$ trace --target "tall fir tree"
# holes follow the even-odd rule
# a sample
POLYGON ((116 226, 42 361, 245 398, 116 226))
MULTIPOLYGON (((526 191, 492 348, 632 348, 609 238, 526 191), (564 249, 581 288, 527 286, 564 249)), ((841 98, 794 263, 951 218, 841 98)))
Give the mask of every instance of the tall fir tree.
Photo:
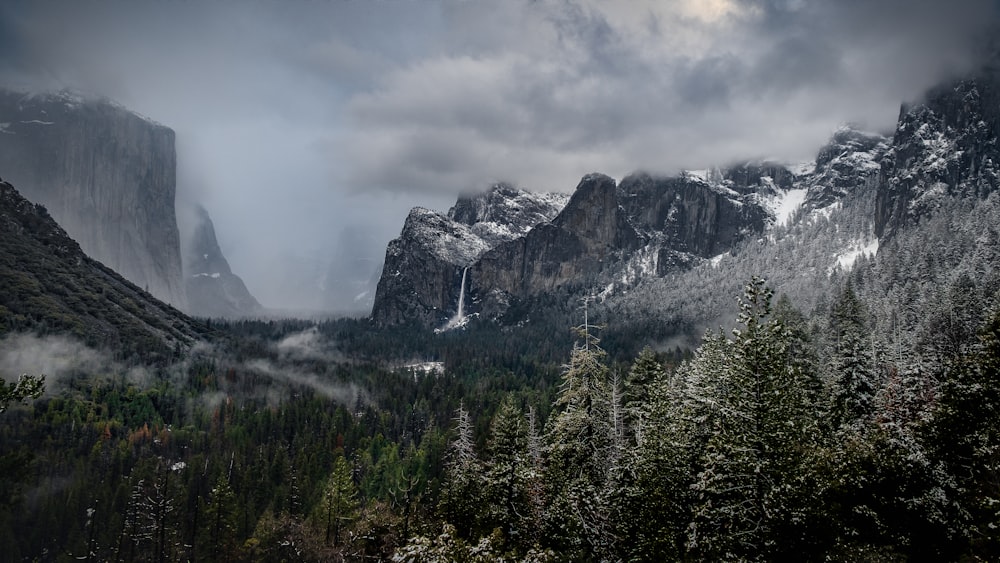
POLYGON ((968 518, 960 533, 968 543, 968 551, 979 560, 1000 560, 1000 308, 995 308, 980 330, 978 345, 969 353, 951 364, 946 381, 941 385, 940 393, 927 434, 927 439, 937 459, 941 459, 957 482, 959 500, 968 518))
POLYGON ((879 387, 875 339, 873 332, 868 327, 868 314, 865 306, 855 293, 849 281, 831 308, 830 326, 832 333, 832 347, 830 364, 832 384, 830 414, 831 424, 835 429, 845 425, 854 425, 865 422, 874 412, 876 394, 879 387))
POLYGON ((611 548, 609 515, 603 486, 609 470, 609 454, 612 443, 607 379, 608 368, 605 364, 606 353, 599 347, 597 339, 586 330, 582 331, 583 342, 574 345, 569 364, 564 367, 559 394, 554 403, 554 414, 550 417, 547 433, 547 457, 546 474, 550 503, 546 519, 548 536, 556 543, 556 547, 570 556, 588 559, 599 558, 611 548))
POLYGON ((754 278, 746 287, 740 303, 739 323, 719 385, 708 397, 715 410, 710 434, 693 488, 697 496, 694 519, 689 529, 688 546, 695 556, 711 559, 769 560, 793 554, 796 547, 793 539, 802 534, 794 528, 803 518, 801 500, 794 497, 805 468, 805 453, 816 444, 813 419, 804 377, 789 356, 788 333, 780 322, 770 319, 772 294, 761 278, 754 278))
POLYGON ((202 552, 208 554, 208 559, 215 561, 229 561, 235 559, 235 554, 237 526, 236 497, 229 483, 229 479, 224 475, 220 474, 210 494, 207 505, 204 511, 204 525, 202 529, 202 552))
POLYGON ((634 445, 640 444, 645 433, 645 427, 648 423, 650 407, 650 388, 656 382, 664 378, 665 374, 664 367, 658 360, 655 353, 650 347, 645 346, 633 363, 624 382, 624 406, 625 422, 634 445))
POLYGON ((464 405, 460 405, 455 414, 455 436, 450 443, 446 454, 445 479, 440 493, 439 510, 445 521, 453 525, 458 536, 462 538, 469 538, 478 532, 482 507, 482 485, 483 467, 475 452, 475 446, 472 420, 464 405))
POLYGON ((338 546, 345 525, 356 518, 359 504, 357 490, 352 478, 352 471, 349 463, 341 453, 335 459, 333 468, 322 491, 322 497, 318 505, 315 517, 324 530, 324 542, 328 545, 338 546))
POLYGON ((484 488, 486 507, 485 530, 501 529, 505 546, 530 548, 530 509, 528 503, 528 486, 530 466, 527 429, 523 413, 516 404, 512 395, 507 395, 502 401, 492 421, 490 439, 487 445, 488 458, 484 488))

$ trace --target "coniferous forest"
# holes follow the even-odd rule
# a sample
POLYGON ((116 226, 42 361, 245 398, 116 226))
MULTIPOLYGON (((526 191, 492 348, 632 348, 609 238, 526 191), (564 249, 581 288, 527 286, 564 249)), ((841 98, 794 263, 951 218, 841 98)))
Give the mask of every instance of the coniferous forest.
POLYGON ((312 561, 363 560, 427 561, 912 560, 995 560, 1000 552, 1000 381, 1000 313, 988 288, 965 275, 907 331, 880 332, 860 276, 846 276, 808 316, 755 277, 734 300, 735 329, 708 331, 696 350, 621 350, 602 345, 601 333, 616 334, 612 341, 642 340, 608 327, 536 325, 519 332, 485 323, 438 335, 415 331, 374 331, 363 321, 212 321, 215 340, 175 363, 143 367, 138 359, 118 358, 107 371, 89 369, 45 382, 47 393, 37 400, 13 398, 0 419, 3 477, 0 539, 5 559, 128 561, 312 561))

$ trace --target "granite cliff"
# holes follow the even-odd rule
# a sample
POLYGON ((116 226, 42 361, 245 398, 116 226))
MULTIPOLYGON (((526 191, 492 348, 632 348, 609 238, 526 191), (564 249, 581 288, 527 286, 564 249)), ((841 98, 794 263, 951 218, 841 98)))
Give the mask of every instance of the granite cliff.
POLYGON ((569 199, 564 194, 537 194, 498 183, 485 193, 461 197, 447 215, 419 207, 412 210, 406 219, 400 236, 389 243, 372 310, 373 320, 380 325, 392 325, 415 322, 425 326, 443 325, 454 314, 462 291, 462 280, 465 270, 491 249, 522 237, 537 224, 553 220, 569 199))
POLYGON ((607 295, 631 289, 644 280, 681 274, 703 264, 713 263, 743 243, 758 239, 770 229, 788 225, 795 217, 827 213, 847 198, 875 191, 883 177, 882 166, 890 146, 887 138, 845 126, 836 132, 814 162, 792 167, 769 161, 751 161, 723 168, 683 172, 675 176, 657 176, 642 172, 631 173, 619 183, 601 173, 584 176, 559 214, 497 244, 485 244, 469 225, 453 221, 452 217, 482 217, 482 213, 456 213, 471 206, 461 199, 448 216, 418 208, 412 211, 399 238, 391 242, 372 315, 378 324, 416 323, 439 328, 459 312, 456 305, 464 296, 462 316, 479 314, 491 318, 502 317, 510 304, 557 291, 607 295))
MULTIPOLYGON (((750 163, 709 174, 688 173, 676 178, 656 177, 642 173, 630 175, 619 185, 607 175, 595 173, 584 176, 564 205, 548 205, 539 213, 509 213, 510 206, 496 205, 496 200, 510 201, 513 191, 496 188, 476 198, 461 198, 447 216, 418 207, 411 212, 399 237, 389 244, 386 263, 373 310, 375 323, 386 325, 414 322, 427 326, 442 326, 452 316, 478 313, 491 317, 501 316, 512 301, 559 290, 572 291, 606 285, 611 281, 682 271, 723 251, 774 222, 764 198, 784 194, 793 174, 781 165, 750 163), (501 233, 505 236, 490 238, 482 233, 501 233), (456 307, 463 297, 464 311, 456 307)), ((526 191, 518 197, 530 199, 526 191)))
POLYGON ((176 161, 173 131, 106 100, 90 100, 70 93, 34 95, 2 90, 0 94, 0 174, 18 186, 25 197, 44 206, 91 257, 100 261, 159 298, 180 307, 185 305, 178 231, 174 207, 176 161))
POLYGON ((984 198, 1000 184, 1000 80, 1000 68, 994 63, 973 76, 932 89, 919 103, 902 105, 890 153, 884 161, 882 172, 884 179, 880 184, 876 204, 875 230, 878 237, 888 237, 901 227, 913 224, 936 209, 944 196, 984 198))
POLYGON ((194 211, 196 219, 190 242, 185 252, 185 285, 188 307, 192 313, 202 317, 216 317, 233 318, 251 316, 262 312, 262 307, 250 293, 242 279, 233 273, 219 246, 216 236, 214 226, 208 213, 203 207, 197 206, 194 211))
MULTIPOLYGON (((873 255, 899 232, 917 225, 943 208, 972 207, 992 194, 1000 182, 1000 65, 993 64, 970 76, 932 89, 918 103, 902 105, 893 137, 845 126, 837 130, 812 162, 794 165, 757 160, 729 167, 661 176, 638 172, 627 176, 618 184, 600 173, 585 176, 559 214, 508 240, 464 251, 472 238, 466 227, 428 210, 415 210, 399 238, 391 242, 382 282, 390 275, 395 283, 381 283, 373 311, 376 322, 387 324, 413 321, 428 327, 441 327, 454 314, 461 296, 464 307, 460 316, 502 317, 512 302, 530 302, 541 294, 594 295, 643 308, 652 297, 643 292, 666 293, 662 283, 646 283, 696 270, 707 280, 727 257, 755 255, 741 251, 749 244, 787 254, 785 266, 807 278, 849 268, 859 257, 873 255), (414 315, 414 307, 432 303, 435 315, 414 315), (433 248, 433 256, 461 257, 443 262, 419 254, 433 248), (422 220, 423 229, 412 228, 418 217, 437 217, 436 221, 422 220), (801 239, 803 232, 813 232, 813 240, 801 239)), ((753 273, 771 268, 771 264, 756 264, 753 273)))

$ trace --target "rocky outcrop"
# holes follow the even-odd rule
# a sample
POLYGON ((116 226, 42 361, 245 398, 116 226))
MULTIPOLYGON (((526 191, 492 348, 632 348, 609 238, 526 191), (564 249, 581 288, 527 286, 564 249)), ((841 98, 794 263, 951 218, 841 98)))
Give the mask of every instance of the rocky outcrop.
POLYGON ((687 270, 706 259, 727 250, 750 235, 763 231, 774 219, 761 198, 779 195, 790 188, 793 175, 783 166, 766 164, 747 164, 708 174, 687 174, 672 178, 633 173, 618 186, 611 177, 597 173, 584 176, 559 214, 528 229, 516 223, 507 228, 510 213, 496 210, 517 207, 521 217, 544 218, 552 207, 536 213, 534 205, 511 205, 527 195, 512 196, 499 187, 477 201, 460 200, 447 216, 419 208, 412 210, 400 237, 390 243, 372 315, 378 324, 397 324, 411 320, 428 327, 440 327, 455 314, 459 296, 465 292, 465 315, 479 313, 492 317, 501 315, 514 300, 523 300, 557 290, 574 291, 631 283, 643 277, 687 270), (489 233, 501 233, 503 237, 489 238, 489 233), (511 233, 520 229, 524 234, 512 237, 511 233))
POLYGON ((176 162, 173 131, 105 100, 90 100, 70 94, 32 95, 0 90, 0 174, 17 185, 28 200, 42 204, 79 244, 87 254, 100 261, 159 298, 178 306, 185 304, 179 238, 174 205, 176 162))
POLYGON ((919 104, 902 106, 891 153, 887 159, 877 198, 875 222, 876 234, 881 238, 889 237, 900 228, 913 223, 936 208, 944 196, 983 197, 1000 185, 1000 144, 997 137, 1000 130, 1000 75, 996 68, 987 68, 974 77, 931 90, 919 104))
MULTIPOLYGON (((743 195, 761 192, 761 178, 770 178, 757 170, 745 165, 726 175, 738 178, 738 183, 721 175, 705 178, 688 174, 673 178, 665 177, 656 178, 644 173, 633 174, 622 180, 619 190, 623 206, 632 224, 638 228, 666 254, 671 251, 691 254, 703 258, 711 257, 727 250, 750 233, 763 231, 769 217, 765 209, 743 195)), ((668 259, 656 273, 660 276, 673 269, 668 259)), ((791 174, 782 168, 784 178, 791 174)))
POLYGON ((631 225, 624 211, 619 204, 615 180, 601 174, 591 174, 582 179, 564 209, 551 222, 538 225, 524 236, 500 245, 484 254, 471 271, 471 286, 473 293, 501 292, 505 297, 526 297, 571 284, 584 285, 604 269, 606 264, 621 259, 625 253, 640 247, 644 241, 631 225))
POLYGON ((560 194, 537 194, 499 183, 483 194, 462 197, 446 215, 419 207, 412 210, 406 219, 400 236, 389 243, 372 310, 372 319, 379 325, 393 325, 415 322, 423 326, 441 326, 456 313, 464 270, 493 248, 523 236, 539 223, 552 220, 566 203, 567 197, 560 194))
POLYGON ((786 190, 792 188, 795 176, 787 167, 780 163, 765 161, 752 161, 728 167, 721 171, 724 186, 742 195, 753 194, 761 194, 762 188, 781 189, 786 190))
POLYGON ((504 183, 495 185, 485 193, 461 196, 448 213, 448 218, 453 221, 465 225, 491 248, 503 242, 509 241, 523 235, 536 225, 550 221, 566 206, 569 196, 557 193, 534 193, 519 189, 504 183))
POLYGON ((185 286, 189 310, 201 317, 214 317, 235 318, 259 315, 262 311, 261 306, 248 290, 242 279, 233 273, 218 244, 213 224, 207 211, 199 206, 194 210, 196 221, 189 247, 186 252, 185 275, 185 286))
MULTIPOLYGON (((958 198, 983 198, 1000 187, 1000 66, 995 63, 974 77, 932 90, 919 105, 903 106, 894 138, 842 126, 811 163, 789 167, 773 162, 749 162, 724 169, 685 172, 672 178, 635 172, 616 188, 612 179, 596 173, 585 177, 560 215, 516 238, 494 245, 488 251, 465 252, 453 221, 446 230, 427 223, 420 248, 429 249, 430 241, 443 247, 435 256, 460 255, 462 260, 444 260, 427 273, 430 282, 422 282, 420 268, 434 262, 416 257, 414 265, 397 255, 382 275, 406 278, 408 295, 386 291, 376 298, 375 308, 384 320, 392 317, 385 311, 433 300, 438 308, 451 308, 464 287, 471 311, 497 317, 516 300, 528 300, 547 293, 580 291, 603 299, 630 292, 648 279, 672 275, 702 265, 717 269, 745 241, 759 241, 762 246, 779 240, 796 241, 807 225, 837 215, 824 252, 836 258, 832 266, 823 266, 824 257, 811 253, 808 269, 828 272, 849 267, 861 255, 875 253, 887 237, 958 198), (440 297, 425 298, 429 291, 440 297)), ((470 224, 484 217, 475 205, 459 201, 450 219, 467 217, 470 224)), ((406 240, 389 247, 392 253, 406 254, 406 240)))
POLYGON ((800 183, 808 190, 805 200, 805 207, 810 210, 825 208, 852 194, 862 191, 875 190, 883 180, 882 171, 882 163, 888 153, 891 140, 879 134, 861 131, 849 126, 844 126, 837 130, 828 144, 821 148, 817 156, 814 170, 800 183))
POLYGON ((378 325, 392 325, 416 322, 426 326, 443 323, 447 316, 446 310, 451 300, 452 288, 458 284, 462 268, 468 265, 486 248, 480 239, 471 233, 467 226, 450 221, 446 216, 423 208, 414 208, 406 219, 401 235, 389 243, 382 275, 378 283, 372 317, 378 325))

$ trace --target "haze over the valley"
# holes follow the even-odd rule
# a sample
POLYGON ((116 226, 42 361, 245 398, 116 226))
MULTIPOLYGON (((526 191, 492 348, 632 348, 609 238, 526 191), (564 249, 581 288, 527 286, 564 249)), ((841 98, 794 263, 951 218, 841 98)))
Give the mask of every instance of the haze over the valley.
POLYGON ((0 8, 0 85, 29 90, 75 89, 110 98, 177 131, 178 199, 202 203, 212 215, 221 246, 232 267, 262 303, 272 308, 318 309, 297 288, 380 264, 386 242, 397 235, 408 210, 415 205, 446 210, 458 195, 503 180, 534 190, 570 191, 583 174, 597 170, 618 178, 635 169, 667 173, 750 157, 775 157, 790 161, 810 159, 839 124, 852 121, 872 130, 892 130, 901 101, 976 64, 984 38, 995 29, 1000 7, 992 0, 699 0, 608 2, 592 0, 385 2, 141 2, 6 1, 0 8))

